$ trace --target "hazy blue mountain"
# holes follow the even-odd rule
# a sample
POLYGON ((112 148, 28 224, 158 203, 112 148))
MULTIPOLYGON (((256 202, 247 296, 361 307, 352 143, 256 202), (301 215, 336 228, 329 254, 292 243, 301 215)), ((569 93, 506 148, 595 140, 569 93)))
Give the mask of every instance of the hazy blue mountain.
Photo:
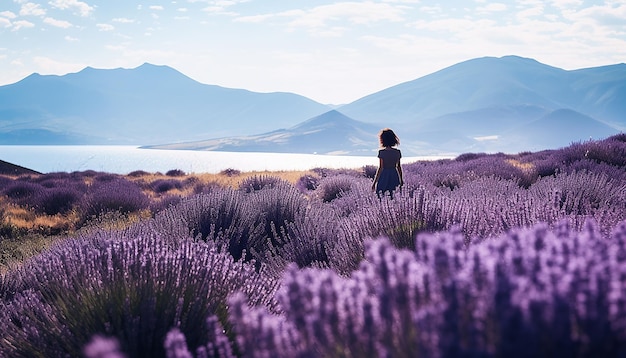
POLYGON ((505 148, 515 148, 519 151, 534 151, 549 148, 565 147, 575 142, 589 140, 596 140, 605 138, 617 133, 614 128, 590 117, 568 109, 560 109, 547 114, 530 122, 522 124, 504 133, 499 140, 503 143, 505 148), (563 134, 567 131, 567 135, 563 134))
MULTIPOLYGON (((572 71, 568 71, 543 64, 531 59, 512 56, 506 56, 501 58, 486 57, 465 61, 423 77, 382 90, 341 107, 342 112, 353 118, 368 122, 379 123, 389 123, 389 125, 416 124, 452 113, 470 112, 494 107, 528 105, 545 108, 546 112, 564 108, 570 109, 625 129, 626 123, 624 116, 626 105, 626 65, 622 64, 572 71)), ((496 122, 499 117, 490 117, 496 122)))
POLYGON ((58 132, 42 129, 17 129, 4 133, 0 131, 0 144, 7 145, 38 145, 42 144, 53 145, 84 145, 98 143, 98 138, 90 137, 83 135, 72 133, 58 132))
POLYGON ((282 129, 251 136, 237 136, 174 144, 151 146, 147 148, 172 149, 239 151, 282 152, 357 155, 372 155, 377 146, 377 134, 380 128, 374 125, 357 121, 348 117, 336 110, 332 110, 287 129, 282 129))
MULTIPOLYGON (((213 85, 202 84, 169 67, 145 64, 134 69, 118 69, 106 70, 87 68, 77 73, 59 76, 33 74, 14 84, 0 87, 0 139, 19 136, 32 130, 43 130, 52 133, 69 133, 90 143, 122 143, 145 144, 198 139, 217 136, 250 134, 271 129, 288 127, 327 111, 329 107, 299 95, 288 93, 258 93, 240 89, 231 89, 213 85)), ((45 135, 38 138, 44 141, 45 135)))
POLYGON ((570 107, 578 111, 591 115, 596 119, 607 123, 623 131, 626 131, 626 64, 621 64, 571 71, 579 78, 574 82, 573 87, 577 92, 582 93, 580 104, 574 104, 570 107))
MULTIPOLYGON (((501 58, 488 57, 469 60, 417 79, 394 86, 339 107, 338 111, 355 120, 370 124, 373 135, 382 127, 393 127, 401 139, 401 147, 406 156, 448 153, 539 150, 564 146, 576 141, 610 136, 626 129, 626 68, 624 64, 569 71, 546 65, 530 59, 513 56, 506 56, 501 58)), ((331 133, 340 135, 341 131, 325 133, 300 131, 296 138, 293 130, 297 126, 289 130, 280 130, 255 136, 223 138, 203 142, 208 145, 190 148, 212 150, 250 150, 312 152, 311 144, 328 138, 331 133)), ((376 137, 363 135, 358 138, 372 138, 370 143, 362 147, 376 148, 376 137)), ((302 124, 318 123, 321 119, 317 117, 302 124)), ((337 113, 325 119, 333 120, 337 113)))
POLYGON ((420 78, 385 89, 339 107, 326 106, 295 94, 283 93, 264 94, 198 83, 170 67, 146 64, 134 69, 99 70, 87 68, 78 73, 61 76, 32 75, 15 84, 0 87, 0 144, 20 142, 27 139, 49 143, 129 143, 181 149, 321 153, 371 154, 378 145, 376 135, 381 128, 391 127, 400 135, 402 154, 409 155, 494 151, 511 152, 555 148, 591 138, 598 139, 626 130, 626 64, 620 64, 569 71, 516 56, 506 56, 501 58, 487 57, 465 61, 420 78))

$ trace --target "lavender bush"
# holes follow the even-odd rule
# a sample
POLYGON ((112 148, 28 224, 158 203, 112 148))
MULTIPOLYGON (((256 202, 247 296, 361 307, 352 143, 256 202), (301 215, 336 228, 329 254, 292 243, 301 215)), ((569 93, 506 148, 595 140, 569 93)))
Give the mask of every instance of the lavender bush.
POLYGON ((253 218, 253 229, 248 241, 248 247, 253 254, 265 252, 269 245, 280 245, 281 239, 284 236, 290 223, 302 222, 307 213, 307 202, 300 192, 290 186, 277 187, 261 190, 248 194, 245 199, 248 203, 244 207, 245 212, 243 213, 246 217, 253 218))
POLYGON ((151 190, 159 194, 167 192, 174 189, 183 189, 183 184, 180 180, 172 179, 158 179, 151 182, 150 185, 151 190))
POLYGON ((273 188, 287 185, 287 183, 281 179, 277 177, 269 175, 261 175, 259 176, 255 175, 245 179, 239 183, 239 189, 244 191, 247 193, 260 190, 264 188, 273 188))
POLYGON ((228 168, 223 170, 220 172, 220 175, 224 175, 228 177, 237 176, 241 174, 241 171, 232 168, 228 168))
POLYGON ((45 190, 45 188, 39 184, 35 183, 22 179, 23 180, 15 180, 11 182, 3 188, 2 193, 4 195, 10 200, 15 203, 21 205, 29 205, 32 198, 45 190))
POLYGON ((166 195, 162 197, 157 201, 153 200, 150 205, 150 209, 153 214, 155 214, 161 211, 174 206, 180 203, 183 199, 183 197, 179 195, 166 195))
POLYGON ((0 308, 0 315, 4 323, 0 329, 3 339, 0 345, 0 355, 7 356, 80 356, 84 346, 95 336, 115 337, 121 350, 130 356, 165 357, 164 342, 168 332, 175 327, 185 334, 187 344, 193 347, 206 346, 209 335, 214 334, 215 327, 206 325, 207 316, 216 316, 227 328, 227 294, 244 289, 252 305, 275 306, 273 295, 277 283, 249 264, 234 261, 228 253, 221 252, 211 245, 182 238, 161 238, 139 228, 127 232, 104 233, 67 241, 27 263, 7 276, 2 283, 3 301, 0 308))
POLYGON ((150 223, 156 232, 163 233, 172 237, 195 237, 201 240, 214 242, 217 246, 228 250, 235 259, 239 259, 249 250, 248 243, 251 232, 254 228, 253 223, 254 218, 244 214, 244 206, 247 202, 244 198, 245 193, 230 189, 219 191, 196 195, 182 201, 177 205, 162 211, 155 215, 154 221, 150 223))
MULTIPOLYGON (((1 318, 8 323, 1 331, 0 355, 28 355, 36 351, 57 355, 93 355, 195 357, 346 357, 381 356, 476 357, 525 356, 619 357, 626 352, 626 201, 625 136, 619 135, 600 141, 577 143, 563 149, 513 155, 469 153, 454 159, 403 164, 405 186, 392 198, 377 198, 365 171, 316 169, 315 183, 309 186, 306 178, 293 185, 271 177, 251 177, 235 189, 176 179, 183 186, 197 187, 189 197, 150 196, 139 196, 133 211, 150 207, 155 215, 121 232, 110 229, 85 230, 89 235, 71 239, 0 278, 1 318)), ((8 196, 4 189, 17 184, 35 185, 42 192, 62 187, 64 183, 92 181, 84 200, 111 196, 118 186, 128 186, 137 195, 139 187, 120 176, 96 172, 20 178, 7 183, 2 192, 8 200, 32 208, 37 194, 8 196)), ((90 212, 88 206, 74 206, 81 214, 90 212)), ((120 206, 112 205, 103 210, 120 210, 120 206)))
POLYGON ((385 238, 367 242, 366 260, 348 278, 329 270, 287 268, 277 296, 282 312, 278 315, 247 305, 241 295, 232 295, 230 316, 242 356, 258 357, 331 356, 457 357, 462 356, 552 357, 559 356, 618 357, 626 350, 626 274, 625 267, 626 221, 617 226, 610 237, 604 237, 593 222, 588 222, 581 232, 573 231, 568 222, 561 222, 551 231, 543 223, 531 229, 519 229, 495 239, 470 243, 460 230, 417 236, 415 252, 396 249, 385 238))
POLYGON ((3 176, 5 175, 0 175, 0 188, 3 190, 10 184, 13 182, 13 179, 9 177, 3 176))
POLYGON ((299 178, 296 184, 296 188, 300 190, 301 192, 306 193, 315 190, 319 185, 319 180, 316 176, 310 175, 304 175, 299 178))
POLYGON ((367 178, 373 179, 375 176, 376 172, 378 169, 378 167, 376 166, 371 165, 367 165, 363 167, 363 175, 367 178))
POLYGON ((177 169, 171 169, 173 170, 168 170, 165 174, 166 176, 175 177, 181 177, 186 175, 186 174, 183 170, 177 169))
POLYGON ((143 170, 136 170, 127 174, 128 177, 135 178, 139 178, 145 176, 149 176, 150 174, 150 173, 143 170))
POLYGON ((345 175, 340 174, 340 175, 329 176, 322 179, 317 189, 319 197, 325 202, 330 202, 342 196, 349 192, 352 188, 355 178, 351 176, 345 175))
POLYGON ((121 213, 128 213, 137 211, 148 208, 149 200, 138 185, 130 181, 111 176, 100 176, 98 181, 90 188, 89 193, 85 196, 80 204, 81 221, 85 222, 101 214, 112 211, 118 211, 121 213))
POLYGON ((72 210, 80 201, 84 194, 85 193, 72 187, 64 188, 55 187, 41 191, 33 198, 31 199, 31 203, 37 211, 47 214, 47 215, 66 214, 72 210))

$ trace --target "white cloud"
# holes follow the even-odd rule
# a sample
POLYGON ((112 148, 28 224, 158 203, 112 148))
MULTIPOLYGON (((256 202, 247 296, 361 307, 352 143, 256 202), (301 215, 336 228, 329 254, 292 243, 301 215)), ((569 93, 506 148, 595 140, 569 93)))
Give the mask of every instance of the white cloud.
POLYGON ((422 13, 426 13, 432 15, 438 15, 443 13, 443 9, 439 6, 423 6, 419 8, 419 12, 422 13))
POLYGON ((563 9, 574 8, 579 6, 583 4, 583 1, 579 0, 550 0, 549 3, 553 6, 563 9))
MULTIPOLYGON (((233 20, 236 22, 256 23, 260 23, 277 16, 281 16, 278 14, 263 14, 261 15, 253 15, 239 17, 233 20)), ((203 11, 210 11, 205 8, 203 11)), ((283 14, 285 13, 280 13, 283 14)))
POLYGON ((125 49, 127 47, 123 45, 107 45, 104 47, 108 50, 113 51, 121 51, 125 49))
POLYGON ((81 63, 62 62, 54 60, 48 57, 42 56, 35 56, 32 61, 36 66, 38 68, 37 72, 49 74, 65 74, 78 71, 86 67, 86 65, 81 63))
POLYGON ((305 28, 316 34, 323 34, 331 30, 331 32, 337 34, 337 30, 341 29, 350 24, 355 25, 368 25, 379 22, 399 22, 404 20, 404 15, 405 9, 400 6, 396 6, 386 3, 378 3, 368 1, 364 2, 340 2, 327 5, 322 5, 306 10, 289 10, 277 13, 247 16, 243 16, 235 19, 235 21, 242 22, 257 23, 272 20, 288 19, 287 25, 292 28, 305 28), (333 26, 333 24, 338 24, 342 26, 333 26))
POLYGON ((12 26, 12 24, 10 20, 5 18, 0 17, 0 27, 2 27, 7 28, 12 26))
POLYGON ((43 22, 52 26, 58 27, 61 28, 68 28, 73 26, 70 22, 62 20, 58 20, 50 17, 46 17, 43 21, 43 22))
POLYGON ((489 3, 484 6, 480 7, 479 7, 475 10, 480 13, 489 13, 506 11, 508 7, 507 6, 506 4, 500 3, 489 3))
POLYGON ((161 11, 164 10, 164 7, 159 5, 152 5, 154 6, 149 6, 149 9, 157 11, 161 11))
POLYGON ((213 14, 217 14, 233 16, 238 16, 239 14, 228 10, 228 8, 238 4, 248 2, 248 0, 237 0, 239 1, 233 0, 188 0, 188 2, 193 3, 200 2, 205 3, 208 5, 201 10, 213 14))
POLYGON ((23 28, 31 28, 35 26, 34 24, 28 21, 24 20, 21 20, 13 22, 12 27, 12 31, 17 31, 23 28))
POLYGON ((17 17, 18 16, 14 13, 10 11, 2 11, 1 13, 0 11, 0 16, 1 16, 8 19, 13 19, 17 17))
MULTIPOLYGON (((587 21, 595 23, 602 26, 606 24, 610 25, 619 24, 623 25, 626 14, 626 2, 617 2, 613 4, 609 3, 601 5, 592 6, 578 10, 570 11, 564 11, 563 16, 572 21, 587 21)), ((623 26, 621 26, 622 30, 623 26)))
POLYGON ((113 22, 122 23, 134 23, 135 21, 134 19, 122 18, 116 18, 112 19, 113 22))
POLYGON ((101 23, 99 23, 95 25, 99 30, 100 31, 112 31, 116 28, 113 25, 101 23))
POLYGON ((38 4, 27 2, 29 3, 26 3, 22 4, 19 14, 22 16, 42 16, 46 14, 46 10, 44 9, 38 4))
POLYGON ((189 0, 186 2, 193 3, 205 3, 210 7, 218 8, 222 10, 223 10, 229 7, 242 3, 248 2, 250 0, 189 0))
POLYGON ((94 11, 94 7, 84 2, 76 0, 56 0, 48 2, 50 5, 56 8, 64 10, 67 9, 72 9, 77 12, 80 16, 85 17, 90 15, 94 11))
POLYGON ((495 21, 486 19, 479 20, 475 20, 467 18, 446 18, 444 19, 439 19, 428 21, 424 20, 420 20, 411 24, 414 27, 419 30, 425 30, 438 33, 462 35, 467 34, 477 29, 495 26, 495 21))
POLYGON ((534 5, 531 7, 525 8, 517 12, 516 17, 517 17, 519 21, 525 21, 528 19, 538 17, 544 15, 545 10, 542 2, 538 4, 534 5))
POLYGON ((335 20, 339 21, 346 20, 355 24, 366 24, 381 21, 399 21, 403 20, 402 15, 402 11, 400 8, 385 4, 369 2, 344 2, 321 6, 313 9, 303 18, 294 22, 301 23, 306 25, 310 24, 323 26, 328 22, 335 20))
POLYGON ((80 39, 69 36, 65 36, 64 39, 69 42, 75 42, 80 41, 78 40, 80 39))
POLYGON ((236 16, 240 15, 236 13, 231 11, 228 11, 226 6, 224 6, 211 5, 203 8, 202 9, 203 12, 207 12, 211 14, 215 14, 231 16, 236 16))

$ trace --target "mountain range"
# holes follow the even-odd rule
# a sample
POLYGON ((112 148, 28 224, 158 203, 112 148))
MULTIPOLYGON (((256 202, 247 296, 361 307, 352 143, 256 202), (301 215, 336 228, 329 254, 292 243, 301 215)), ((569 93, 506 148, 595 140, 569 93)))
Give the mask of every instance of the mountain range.
POLYGON ((603 138, 626 130, 626 64, 620 64, 576 70, 565 70, 517 56, 506 56, 501 58, 485 57, 465 61, 420 78, 385 89, 339 107, 332 107, 292 93, 259 93, 202 84, 169 67, 145 64, 134 69, 103 70, 87 68, 77 73, 60 76, 45 76, 34 74, 14 84, 0 87, 0 144, 139 144, 149 148, 237 151, 256 151, 362 155, 372 155, 377 147, 377 132, 384 127, 392 127, 400 137, 404 155, 420 155, 487 151, 514 152, 562 147, 577 141, 603 138))
POLYGON ((79 72, 62 76, 33 74, 14 84, 0 87, 0 144, 155 144, 167 142, 200 139, 216 136, 251 134, 271 128, 278 128, 292 125, 328 111, 329 107, 302 96, 290 93, 258 93, 245 90, 202 84, 167 66, 144 64, 136 68, 103 70, 88 67, 79 72))

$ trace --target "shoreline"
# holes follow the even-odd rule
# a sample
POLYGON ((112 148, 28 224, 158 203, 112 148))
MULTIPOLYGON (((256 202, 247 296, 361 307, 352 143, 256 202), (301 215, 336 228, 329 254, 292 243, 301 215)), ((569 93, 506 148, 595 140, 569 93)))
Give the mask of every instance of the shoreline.
MULTIPOLYGON (((354 169, 369 165, 378 165, 375 153, 370 156, 340 156, 316 154, 249 152, 228 152, 177 150, 152 150, 142 149, 136 146, 40 146, 0 146, 1 159, 41 173, 85 171, 90 170, 118 174, 127 174, 133 171, 141 170, 152 173, 163 172, 176 169, 189 173, 216 174, 227 169, 234 169, 244 172, 302 171, 316 168, 339 169, 354 169)), ((403 163, 428 160, 451 159, 456 156, 451 155, 403 157, 403 163)))

